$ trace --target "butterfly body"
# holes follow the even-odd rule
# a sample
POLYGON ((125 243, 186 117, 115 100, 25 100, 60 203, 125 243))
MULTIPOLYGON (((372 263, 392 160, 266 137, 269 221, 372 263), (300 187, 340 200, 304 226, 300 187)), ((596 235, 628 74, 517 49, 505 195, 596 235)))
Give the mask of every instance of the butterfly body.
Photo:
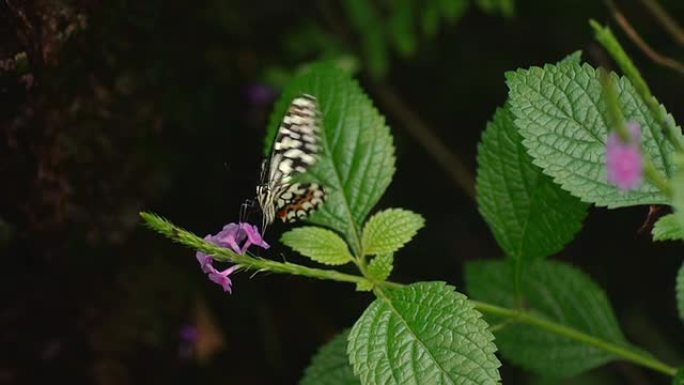
POLYGON ((321 151, 320 126, 320 113, 316 98, 310 95, 303 94, 293 99, 283 119, 276 135, 271 156, 262 163, 262 181, 256 188, 257 199, 263 214, 263 229, 277 218, 285 222, 290 222, 304 218, 323 203, 326 194, 321 186, 315 183, 305 183, 293 182, 293 177, 298 174, 306 172, 319 159, 321 151))

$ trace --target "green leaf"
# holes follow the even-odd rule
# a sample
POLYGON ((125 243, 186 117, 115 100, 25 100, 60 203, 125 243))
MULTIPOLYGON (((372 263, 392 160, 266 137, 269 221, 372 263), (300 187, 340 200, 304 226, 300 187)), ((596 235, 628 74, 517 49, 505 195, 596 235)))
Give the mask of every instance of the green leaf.
POLYGON ((364 280, 357 283, 355 288, 357 292, 358 291, 363 292, 367 292, 372 290, 374 286, 373 282, 369 280, 364 280))
POLYGON ((540 258, 558 252, 570 241, 581 228, 588 206, 562 189, 532 163, 532 159, 526 152, 522 143, 522 138, 513 122, 513 117, 508 108, 497 109, 492 121, 488 125, 478 149, 478 172, 476 181, 477 197, 480 212, 492 230, 497 241, 507 255, 517 258, 540 258))
POLYGON ((684 322, 684 262, 677 273, 676 284, 676 295, 677 307, 680 319, 684 322))
POLYGON ((372 2, 365 0, 346 0, 342 3, 351 24, 361 38, 361 47, 363 55, 367 63, 369 71, 376 77, 382 76, 387 72, 388 62, 388 51, 383 29, 383 22, 380 18, 372 2))
MULTIPOLYGON (((607 182, 605 167, 605 144, 608 133, 608 126, 605 119, 606 105, 602 97, 598 71, 586 64, 582 65, 572 62, 564 62, 558 64, 507 73, 507 82, 509 89, 509 98, 516 125, 525 139, 523 143, 534 159, 534 163, 541 168, 566 190, 584 201, 611 208, 634 205, 668 203, 666 197, 655 187, 645 182, 638 190, 622 192, 607 182)), ((642 126, 643 150, 653 161, 658 170, 667 174, 672 172, 672 161, 673 147, 665 138, 660 128, 627 79, 615 77, 623 113, 628 121, 635 120, 642 126)), ((674 124, 672 117, 668 115, 668 119, 674 124)))
POLYGON ((283 37, 283 45, 288 54, 298 58, 305 57, 310 57, 320 52, 326 57, 338 56, 344 52, 341 42, 330 32, 329 32, 314 20, 308 20, 296 26, 293 30, 283 37))
POLYGON ((675 219, 680 229, 684 229, 684 156, 680 155, 676 155, 674 160, 677 170, 671 180, 672 192, 672 200, 671 204, 673 208, 675 219))
POLYGON ((677 371, 674 378, 673 379, 672 384, 675 385, 684 385, 684 367, 680 367, 677 371))
POLYGON ((569 63, 574 63, 581 64, 582 55, 582 51, 581 50, 577 50, 569 54, 562 59, 560 60, 558 64, 569 63))
POLYGON ((652 229, 653 240, 656 241, 681 240, 684 240, 684 229, 680 225, 675 214, 669 214, 661 217, 654 225, 652 229))
POLYGON ((452 23, 460 19, 467 9, 470 2, 463 0, 436 0, 435 3, 439 5, 441 12, 443 16, 447 21, 452 23))
POLYGON ((365 255, 374 255, 392 253, 398 250, 412 238, 425 223, 424 219, 420 215, 404 209, 387 209, 372 216, 364 226, 362 238, 362 249, 365 255))
POLYGON ((322 140, 324 152, 321 158, 304 177, 321 184, 326 188, 326 200, 323 206, 307 218, 310 222, 334 229, 343 234, 355 254, 361 250, 359 229, 370 211, 378 201, 391 181, 395 168, 394 149, 389 129, 381 116, 356 82, 343 72, 329 65, 317 64, 296 78, 286 87, 275 108, 270 120, 266 149, 268 153, 278 127, 291 100, 300 93, 308 93, 317 97, 322 115, 322 140))
POLYGON ((429 38, 434 37, 438 31, 440 19, 440 9, 436 6, 427 6, 422 10, 421 23, 422 30, 423 34, 429 38))
POLYGON ((392 253, 386 253, 375 256, 368 265, 367 271, 371 278, 381 281, 385 281, 389 276, 393 268, 393 263, 394 259, 392 253))
POLYGON ((414 4, 412 0, 396 0, 393 2, 392 13, 389 22, 389 33, 398 51, 401 55, 406 56, 413 54, 416 49, 416 33, 414 30, 414 4))
POLYGON ((312 359, 311 363, 305 371, 304 375, 299 384, 302 385, 360 385, 361 383, 354 374, 347 355, 347 342, 349 334, 348 328, 336 336, 319 350, 312 359))
POLYGON ((501 14, 502 16, 509 17, 513 16, 515 8, 514 5, 514 0, 476 0, 477 6, 483 11, 490 14, 501 14))
MULTIPOLYGON (((540 260, 529 266, 522 277, 521 291, 524 297, 527 310, 541 317, 615 344, 628 346, 604 291, 582 272, 567 264, 545 260, 540 260)), ((532 326, 521 324, 512 324, 496 332, 496 343, 505 358, 513 363, 546 376, 567 377, 575 375, 613 360, 615 356, 605 351, 532 326)), ((513 261, 509 259, 501 261, 479 261, 466 264, 466 279, 468 290, 472 298, 507 307, 515 307, 515 298, 513 277, 514 271, 513 261)))
POLYGON ((436 0, 428 1, 418 2, 418 6, 419 12, 413 12, 421 17, 419 23, 424 36, 431 38, 435 36, 440 26, 440 22, 444 19, 447 23, 452 24, 461 19, 469 5, 469 1, 465 0, 436 0))
POLYGON ((421 282, 396 290, 377 291, 378 298, 368 307, 353 327, 349 339, 348 351, 351 364, 364 385, 428 384, 432 385, 453 384, 497 384, 500 379, 498 368, 500 364, 495 355, 496 347, 492 342, 493 338, 481 316, 464 295, 454 291, 452 287, 442 282, 421 282))
POLYGON ((309 227, 298 227, 283 234, 281 238, 281 242, 301 254, 319 263, 330 265, 341 265, 352 261, 353 257, 350 254, 346 243, 339 235, 329 230, 318 227, 309 227))

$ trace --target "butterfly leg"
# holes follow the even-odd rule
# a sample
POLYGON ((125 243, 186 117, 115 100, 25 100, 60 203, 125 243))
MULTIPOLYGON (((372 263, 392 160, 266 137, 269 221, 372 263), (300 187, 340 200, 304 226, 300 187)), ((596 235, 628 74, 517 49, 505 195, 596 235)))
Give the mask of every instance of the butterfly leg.
POLYGON ((240 223, 245 222, 247 221, 252 210, 256 205, 256 201, 252 199, 247 199, 241 204, 239 216, 239 221, 240 223))

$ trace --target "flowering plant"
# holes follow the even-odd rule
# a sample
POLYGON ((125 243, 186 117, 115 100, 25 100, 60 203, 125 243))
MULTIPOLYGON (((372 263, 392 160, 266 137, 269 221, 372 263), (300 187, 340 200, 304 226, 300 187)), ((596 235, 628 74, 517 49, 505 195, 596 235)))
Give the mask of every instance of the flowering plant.
MULTIPOLYGON (((358 291, 372 292, 374 300, 350 329, 343 331, 319 351, 305 373, 301 384, 495 384, 501 382, 499 357, 530 370, 555 378, 572 376, 619 359, 675 377, 677 369, 630 343, 622 332, 605 292, 589 276, 569 264, 548 259, 571 241, 580 230, 590 205, 613 208, 641 205, 671 205, 675 212, 659 219, 653 228, 653 240, 684 240, 684 142, 679 128, 656 100, 610 30, 592 22, 597 38, 621 67, 624 77, 582 63, 578 52, 556 63, 507 73, 508 100, 487 125, 478 150, 477 200, 482 216, 489 225, 504 255, 502 259, 470 262, 466 267, 467 296, 444 282, 399 283, 388 280, 401 249, 425 225, 422 216, 404 209, 384 209, 369 216, 393 177, 395 157, 390 129, 358 85, 341 71, 324 64, 316 65, 290 82, 277 102, 266 140, 270 144, 290 99, 302 93, 315 95, 321 104, 324 154, 300 179, 325 186, 328 195, 324 205, 305 220, 310 224, 285 232, 279 241, 317 264, 331 266, 354 265, 358 274, 255 257, 248 252, 249 246, 269 247, 254 226, 244 223, 226 225, 220 233, 203 239, 153 214, 142 213, 149 226, 174 240, 196 249, 202 271, 226 291, 232 292, 231 274, 238 268, 353 283, 358 291), (233 264, 221 272, 212 265, 216 260, 233 264)), ((678 285, 677 300, 684 311, 684 285, 678 285)), ((678 280, 684 282, 684 269, 678 280)))

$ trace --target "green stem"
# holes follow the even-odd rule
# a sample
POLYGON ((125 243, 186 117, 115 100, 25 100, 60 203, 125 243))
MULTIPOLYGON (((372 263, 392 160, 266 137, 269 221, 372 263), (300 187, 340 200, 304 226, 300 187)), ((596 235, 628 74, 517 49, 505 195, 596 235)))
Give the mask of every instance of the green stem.
POLYGON ((364 277, 340 272, 335 270, 312 268, 305 266, 287 262, 283 263, 265 259, 255 258, 248 257, 253 261, 243 262, 239 265, 255 270, 259 270, 277 273, 291 274, 324 280, 329 280, 359 284, 368 280, 364 277))
POLYGON ((655 17, 659 21, 661 25, 680 46, 684 46, 684 30, 673 17, 671 17, 665 9, 655 0, 641 0, 641 1, 655 17))
POLYGON ((620 137, 625 143, 632 139, 628 131, 624 117, 622 113, 620 104, 614 80, 603 68, 599 68, 599 77, 602 87, 602 95, 607 107, 607 115, 609 126, 618 133, 620 137))
POLYGON ((657 170, 652 161, 648 156, 644 156, 644 174, 650 183, 659 188, 664 195, 670 197, 672 196, 672 190, 671 185, 668 179, 658 170, 657 170))
MULTIPOLYGON (((148 213, 140 213, 142 217, 150 228, 177 242, 208 254, 221 261, 227 261, 237 264, 246 269, 304 276, 312 278, 354 283, 368 283, 369 279, 365 277, 343 273, 334 270, 320 269, 284 262, 279 262, 235 253, 229 249, 221 247, 206 241, 158 216, 148 213)), ((623 359, 671 376, 675 375, 676 369, 642 352, 631 350, 623 346, 617 345, 574 329, 536 316, 523 310, 500 307, 495 305, 471 300, 477 310, 483 313, 487 313, 507 318, 514 322, 525 323, 603 350, 611 353, 623 359)), ((374 282, 376 289, 376 294, 382 292, 381 288, 396 289, 403 288, 404 284, 388 281, 374 282)))
POLYGON ((632 61, 609 28, 601 26, 598 22, 590 19, 590 25, 594 29, 596 38, 604 47, 612 57, 625 75, 633 84, 637 93, 645 104, 656 121, 664 131, 667 138, 675 147, 680 153, 684 153, 684 145, 681 134, 674 125, 669 122, 663 110, 651 92, 649 87, 632 61))
POLYGON ((649 368, 664 374, 671 376, 676 375, 677 369, 664 363, 653 357, 644 353, 630 349, 626 347, 612 343, 577 330, 533 315, 527 312, 519 310, 515 310, 477 301, 471 301, 480 312, 513 319, 518 322, 534 326, 597 348, 613 354, 626 361, 649 368))
POLYGON ((376 282, 378 286, 381 286, 393 289, 400 289, 407 286, 405 284, 389 281, 382 281, 380 282, 376 282))
POLYGON ((314 268, 287 262, 280 262, 247 255, 238 254, 227 248, 222 247, 202 239, 194 234, 174 225, 168 221, 153 214, 142 212, 141 216, 152 229, 177 242, 210 255, 216 260, 230 262, 239 265, 244 269, 296 275, 325 280, 331 280, 358 284, 368 282, 365 277, 343 273, 335 270, 314 268))
POLYGON ((513 325, 516 321, 513 319, 508 319, 504 321, 490 326, 488 330, 492 333, 495 333, 508 327, 509 326, 513 325))

